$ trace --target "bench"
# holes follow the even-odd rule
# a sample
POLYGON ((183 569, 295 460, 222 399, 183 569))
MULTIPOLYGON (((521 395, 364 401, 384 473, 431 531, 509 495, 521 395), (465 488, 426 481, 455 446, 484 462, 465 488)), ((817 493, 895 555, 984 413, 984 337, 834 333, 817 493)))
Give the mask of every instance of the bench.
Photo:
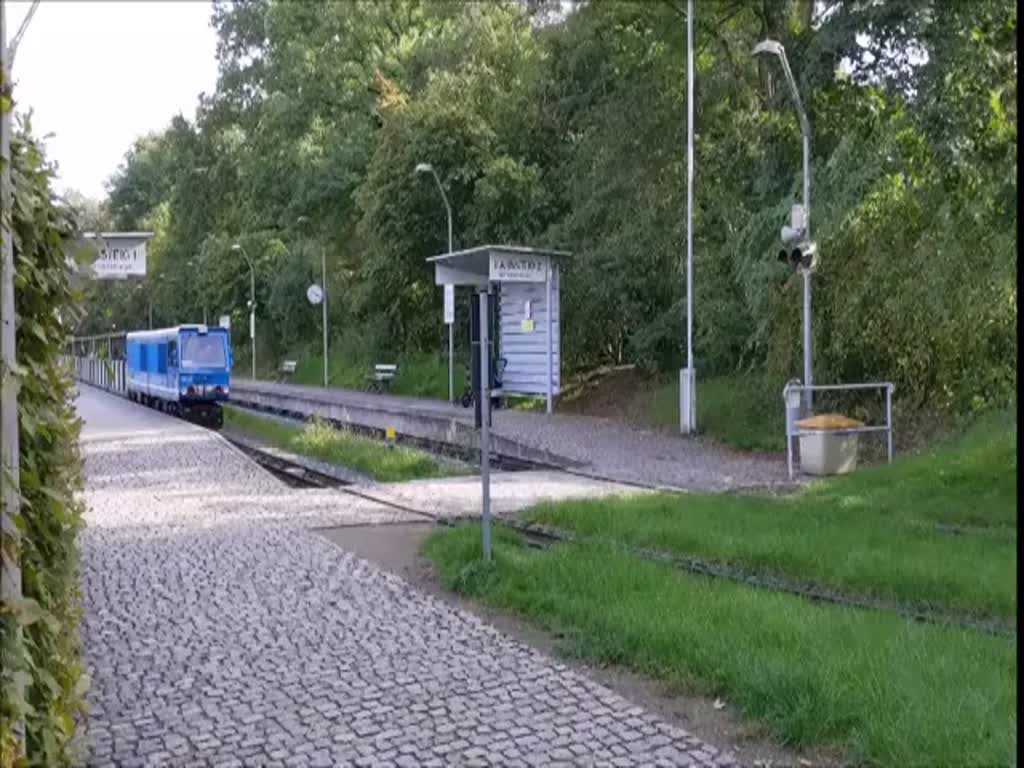
POLYGON ((371 391, 381 392, 390 388, 391 383, 397 375, 399 366, 396 364, 375 364, 373 373, 369 377, 371 391))
POLYGON ((295 373, 297 361, 293 360, 286 360, 281 363, 278 374, 277 382, 284 383, 287 381, 287 377, 295 373))

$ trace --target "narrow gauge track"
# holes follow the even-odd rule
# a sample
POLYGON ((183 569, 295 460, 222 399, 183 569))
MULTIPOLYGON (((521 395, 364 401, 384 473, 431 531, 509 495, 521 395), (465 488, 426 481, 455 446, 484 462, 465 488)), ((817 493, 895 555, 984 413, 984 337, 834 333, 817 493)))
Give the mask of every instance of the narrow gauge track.
MULTIPOLYGON (((967 629, 1016 640, 1017 628, 1005 622, 889 600, 855 595, 831 589, 812 582, 800 582, 782 577, 756 573, 724 563, 692 556, 679 556, 659 550, 626 546, 610 540, 581 537, 563 529, 492 516, 492 524, 516 531, 531 548, 545 549, 556 544, 603 541, 628 554, 650 561, 668 565, 697 576, 727 580, 757 588, 790 594, 814 601, 852 608, 894 613, 915 622, 967 629)), ((228 440, 285 482, 296 487, 334 488, 341 492, 413 515, 419 516, 438 525, 449 527, 479 520, 476 516, 446 517, 427 512, 351 487, 350 483, 249 446, 228 440)))
MULTIPOLYGON (((414 447, 436 455, 457 459, 470 463, 476 463, 479 459, 479 450, 451 443, 421 437, 399 434, 396 438, 396 444, 414 447)), ((565 471, 564 467, 548 463, 492 452, 491 467, 504 471, 522 471, 543 469, 565 471)), ((258 407, 233 401, 229 405, 240 410, 272 417, 299 425, 308 423, 314 419, 297 412, 267 407, 258 407)), ((342 422, 325 418, 320 421, 337 429, 380 440, 385 439, 385 430, 378 428, 342 422)))

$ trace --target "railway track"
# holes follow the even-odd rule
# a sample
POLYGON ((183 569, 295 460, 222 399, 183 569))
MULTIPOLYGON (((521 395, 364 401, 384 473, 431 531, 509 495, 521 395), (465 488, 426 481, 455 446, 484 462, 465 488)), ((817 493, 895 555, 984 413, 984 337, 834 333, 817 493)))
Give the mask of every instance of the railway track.
MULTIPOLYGON (((1001 621, 896 601, 845 593, 811 582, 801 582, 774 575, 754 572, 725 563, 693 556, 681 556, 654 549, 633 547, 607 539, 580 537, 566 530, 502 517, 492 517, 492 524, 517 532, 529 547, 543 549, 556 545, 592 541, 608 543, 627 554, 673 567, 696 576, 726 580, 756 588, 786 593, 816 602, 858 609, 894 613, 914 622, 968 629, 1016 640, 1016 626, 1001 621)), ((253 447, 227 440, 292 487, 334 488, 343 493, 415 516, 438 525, 450 527, 479 520, 476 516, 445 517, 411 507, 354 487, 347 482, 253 447)))

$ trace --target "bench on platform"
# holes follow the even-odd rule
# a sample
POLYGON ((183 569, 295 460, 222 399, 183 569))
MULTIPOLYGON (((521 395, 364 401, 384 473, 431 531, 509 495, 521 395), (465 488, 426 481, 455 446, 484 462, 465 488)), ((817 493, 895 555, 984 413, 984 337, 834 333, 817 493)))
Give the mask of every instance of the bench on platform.
POLYGON ((378 364, 374 365, 374 371, 369 377, 371 390, 380 392, 390 389, 391 384, 398 374, 399 365, 395 364, 378 364))
POLYGON ((280 365, 278 373, 277 382, 282 383, 286 383, 289 376, 295 373, 297 361, 293 360, 285 360, 280 365))

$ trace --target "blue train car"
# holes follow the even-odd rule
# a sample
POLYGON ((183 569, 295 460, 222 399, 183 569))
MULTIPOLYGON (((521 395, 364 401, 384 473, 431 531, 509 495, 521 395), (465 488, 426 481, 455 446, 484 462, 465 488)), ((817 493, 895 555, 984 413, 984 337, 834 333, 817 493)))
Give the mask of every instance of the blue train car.
POLYGON ((229 332, 224 328, 201 325, 183 325, 170 328, 127 333, 126 341, 126 386, 129 399, 218 428, 222 427, 223 417, 220 403, 229 399, 232 356, 229 332))

